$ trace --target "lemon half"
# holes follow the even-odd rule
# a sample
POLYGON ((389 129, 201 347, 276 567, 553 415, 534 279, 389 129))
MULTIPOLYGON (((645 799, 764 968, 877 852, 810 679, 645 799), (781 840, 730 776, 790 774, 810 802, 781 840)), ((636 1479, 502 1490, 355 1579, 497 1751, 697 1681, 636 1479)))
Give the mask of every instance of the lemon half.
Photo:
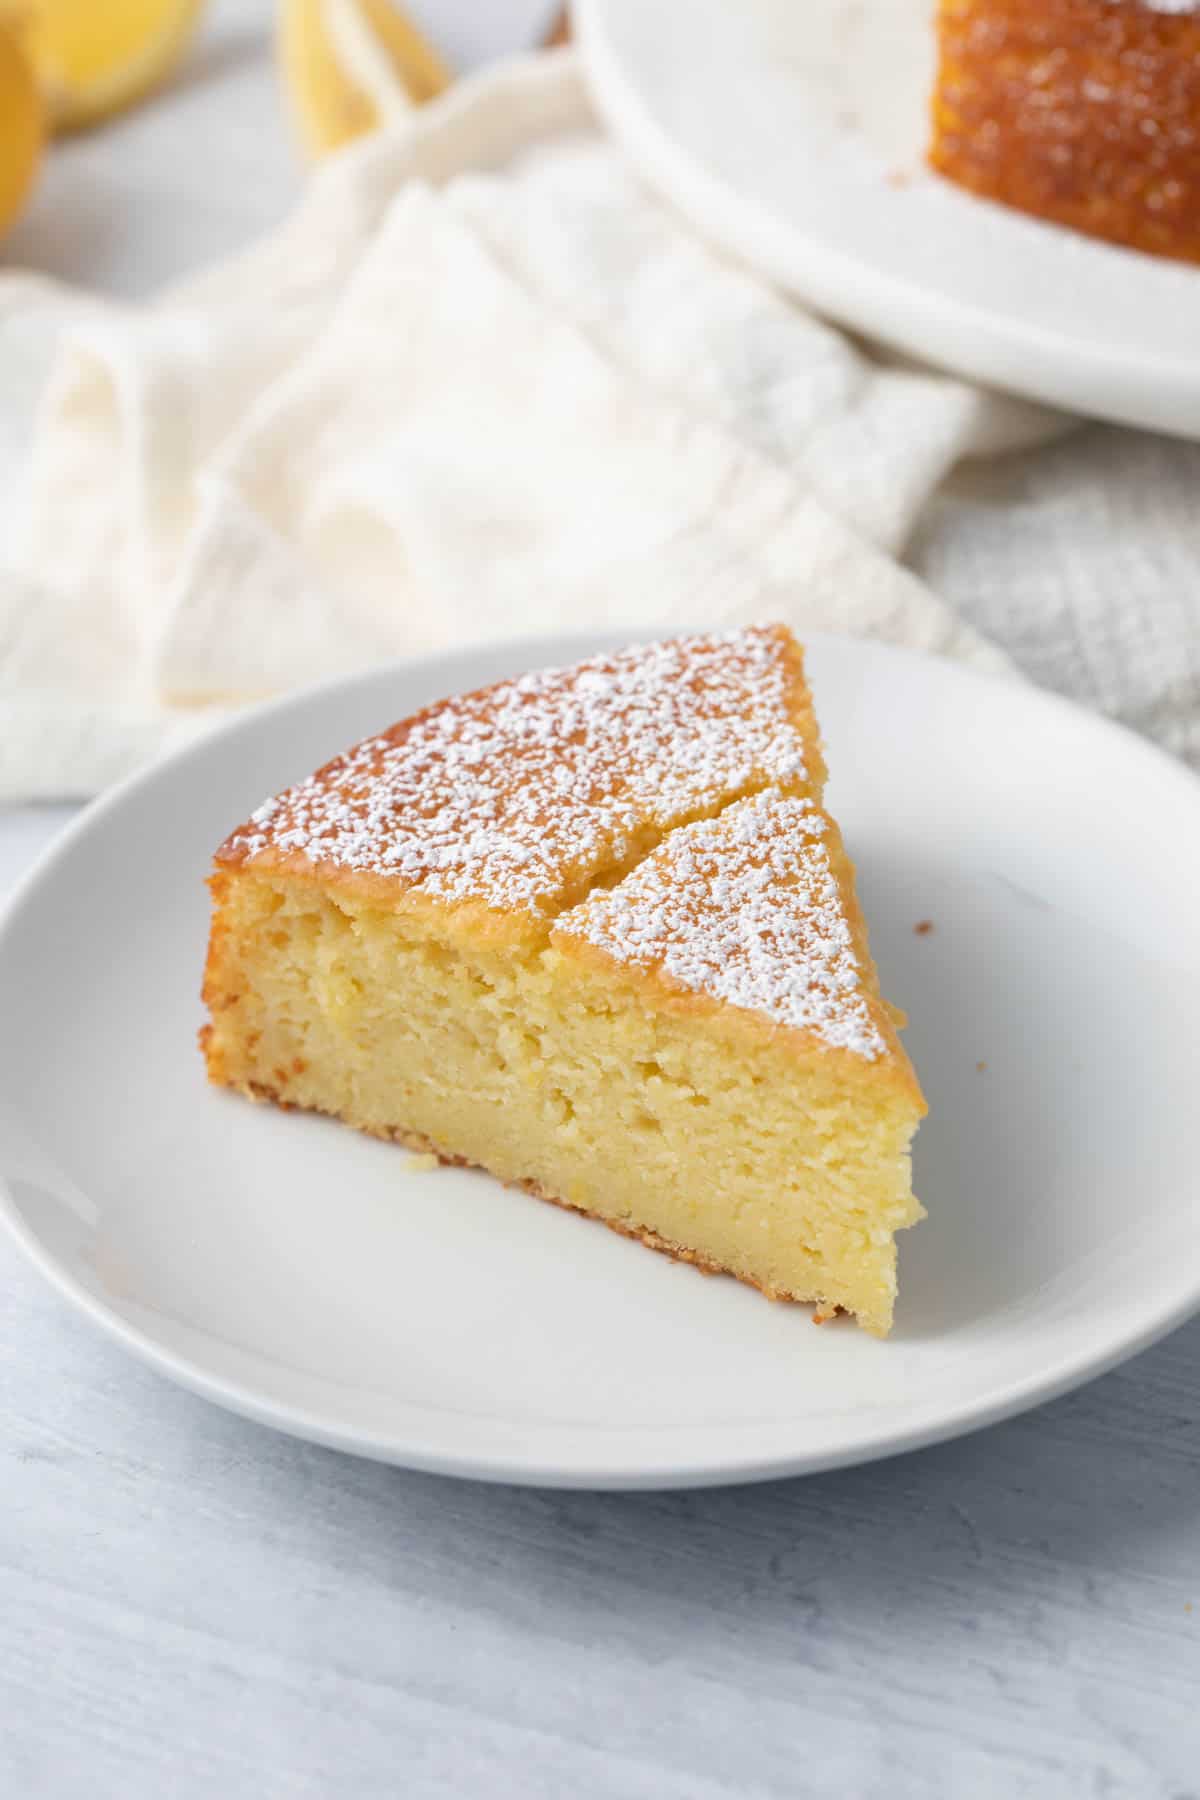
POLYGON ((42 108, 33 72, 14 32, 0 17, 0 233, 7 229, 19 212, 30 187, 40 159, 43 135, 42 108))
POLYGON ((284 80, 302 138, 314 155, 323 153, 410 110, 412 106, 434 97, 450 84, 450 71, 405 14, 389 0, 280 0, 279 47, 284 80))
POLYGON ((204 0, 0 0, 5 15, 12 21, 36 75, 53 129, 66 130, 89 125, 125 107, 163 80, 177 62, 190 37, 204 0))

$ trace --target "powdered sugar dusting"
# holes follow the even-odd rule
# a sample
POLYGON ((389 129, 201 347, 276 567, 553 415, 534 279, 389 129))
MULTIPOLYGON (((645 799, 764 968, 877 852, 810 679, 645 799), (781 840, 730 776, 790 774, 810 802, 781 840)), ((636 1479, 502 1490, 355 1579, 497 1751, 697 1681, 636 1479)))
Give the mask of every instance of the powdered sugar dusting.
POLYGON ((578 898, 604 871, 619 868, 647 839, 760 787, 806 783, 805 742, 792 717, 792 703, 803 694, 790 637, 779 628, 764 626, 640 647, 559 670, 541 672, 442 703, 359 746, 260 808, 218 853, 222 863, 302 864, 389 877, 446 900, 478 899, 495 908, 523 908, 549 917, 578 898))
POLYGON ((658 970, 685 988, 763 1015, 785 1026, 815 1033, 826 1046, 851 1051, 872 1061, 886 1053, 886 1045, 873 1016, 827 841, 826 816, 808 800, 768 792, 743 800, 718 817, 680 829, 612 891, 597 892, 558 922, 554 938, 582 938, 624 963, 658 970))

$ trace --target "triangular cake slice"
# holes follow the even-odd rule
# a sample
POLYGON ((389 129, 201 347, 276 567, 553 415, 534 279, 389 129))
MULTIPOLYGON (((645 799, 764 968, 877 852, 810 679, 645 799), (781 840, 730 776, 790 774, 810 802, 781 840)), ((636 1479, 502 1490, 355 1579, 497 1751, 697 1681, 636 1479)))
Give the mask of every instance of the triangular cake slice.
POLYGON ((202 1035, 211 1080, 480 1166, 704 1268, 728 1270, 773 1296, 844 1308, 877 1335, 889 1330, 895 1291, 895 1232, 921 1216, 911 1192, 908 1149, 925 1104, 878 987, 847 856, 821 801, 824 772, 800 650, 783 627, 761 627, 637 648, 447 700, 364 742, 258 810, 217 852, 205 997, 212 1019, 202 1035))

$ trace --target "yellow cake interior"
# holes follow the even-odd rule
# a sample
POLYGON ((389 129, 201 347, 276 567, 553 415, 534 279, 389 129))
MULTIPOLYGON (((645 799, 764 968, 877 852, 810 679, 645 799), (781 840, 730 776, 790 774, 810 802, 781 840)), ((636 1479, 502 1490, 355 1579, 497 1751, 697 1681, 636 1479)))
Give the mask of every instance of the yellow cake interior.
POLYGON ((555 892, 534 905, 493 905, 494 895, 456 892, 451 903, 429 881, 392 881, 296 851, 284 828, 242 839, 253 847, 221 858, 212 880, 215 908, 205 993, 213 1017, 204 1039, 211 1079, 255 1096, 314 1110, 491 1171, 707 1268, 727 1270, 774 1296, 844 1308, 873 1334, 888 1332, 896 1289, 895 1233, 922 1214, 911 1192, 908 1148, 925 1105, 877 986, 848 859, 818 796, 824 769, 804 719, 808 774, 749 769, 743 781, 680 794, 671 818, 637 817, 599 847, 585 871, 558 869, 555 892))

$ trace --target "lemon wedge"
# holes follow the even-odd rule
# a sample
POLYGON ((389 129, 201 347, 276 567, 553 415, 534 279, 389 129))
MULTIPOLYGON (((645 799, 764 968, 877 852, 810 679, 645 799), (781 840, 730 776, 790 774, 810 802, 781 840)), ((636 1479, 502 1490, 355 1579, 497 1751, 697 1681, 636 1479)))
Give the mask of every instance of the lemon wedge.
POLYGON ((389 0, 280 0, 279 51, 284 81, 302 138, 309 150, 318 155, 407 113, 415 105, 434 97, 450 84, 450 72, 406 15, 389 0))
POLYGON ((43 136, 42 108, 33 72, 14 32, 0 16, 0 233, 7 229, 19 212, 30 187, 40 159, 43 136))
POLYGON ((175 65, 187 43, 203 5, 203 0, 3 0, 3 15, 12 21, 34 70, 53 130, 67 130, 89 125, 125 107, 162 81, 175 65))

